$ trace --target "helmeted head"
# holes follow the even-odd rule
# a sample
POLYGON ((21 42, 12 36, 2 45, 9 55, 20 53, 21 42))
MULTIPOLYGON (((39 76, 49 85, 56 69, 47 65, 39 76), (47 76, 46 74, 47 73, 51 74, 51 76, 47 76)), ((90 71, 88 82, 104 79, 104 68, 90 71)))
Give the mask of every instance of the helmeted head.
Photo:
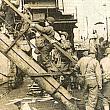
POLYGON ((83 54, 83 56, 88 56, 88 51, 84 51, 83 54))
POLYGON ((104 38, 102 37, 99 38, 99 43, 103 42, 104 40, 104 38))
POLYGON ((97 52, 95 48, 93 47, 89 49, 89 56, 93 58, 96 58, 96 54, 97 52))
POLYGON ((110 54, 110 47, 106 48, 105 52, 107 55, 110 54))
POLYGON ((96 40, 97 39, 97 35, 94 34, 90 36, 90 39, 95 39, 96 40))
POLYGON ((49 24, 53 24, 55 21, 56 20, 52 17, 47 17, 46 20, 49 24))
POLYGON ((66 32, 61 32, 61 35, 65 36, 66 40, 68 37, 68 33, 66 32))
POLYGON ((89 54, 96 54, 97 50, 96 52, 96 49, 93 47, 89 49, 89 54))

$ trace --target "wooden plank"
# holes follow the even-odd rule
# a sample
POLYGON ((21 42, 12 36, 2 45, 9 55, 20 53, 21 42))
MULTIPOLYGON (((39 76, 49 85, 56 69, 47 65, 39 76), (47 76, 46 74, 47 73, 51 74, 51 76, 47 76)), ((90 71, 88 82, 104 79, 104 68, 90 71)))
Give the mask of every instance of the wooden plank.
MULTIPOLYGON (((13 46, 12 49, 10 49, 6 55, 5 50, 7 50, 7 48, 11 45, 11 41, 7 37, 5 34, 1 34, 0 32, 0 50, 7 58, 11 60, 25 73, 27 73, 27 74, 32 76, 34 72, 35 73, 37 74, 35 75, 42 73, 46 73, 46 71, 44 70, 33 60, 16 45, 13 46)), ((60 84, 54 79, 51 77, 38 77, 40 78, 36 78, 34 79, 35 83, 37 81, 41 87, 45 90, 50 94, 52 94, 54 98, 58 100, 58 101, 63 103, 67 109, 68 110, 76 110, 76 105, 69 101, 72 99, 72 95, 65 89, 61 86, 59 87, 60 84), (53 94, 57 88, 59 89, 55 92, 55 94, 53 94)))
POLYGON ((8 78, 6 76, 9 74, 10 70, 10 60, 6 58, 8 57, 4 56, 0 51, 0 80, 2 80, 4 82, 8 81, 8 78))
MULTIPOLYGON (((29 75, 32 75, 34 73, 38 74, 41 73, 45 73, 46 71, 44 70, 28 56, 22 51, 21 50, 20 48, 19 50, 15 44, 12 49, 6 54, 5 55, 5 50, 7 50, 11 44, 11 43, 7 37, 6 39, 6 36, 2 34, 1 33, 0 44, 0 51, 11 60, 18 66, 21 70, 29 75)), ((51 77, 39 77, 41 78, 36 78, 35 82, 37 80, 43 89, 44 89, 50 94, 52 94, 55 99, 58 99, 58 101, 63 103, 65 106, 67 110, 75 110, 77 109, 76 105, 71 102, 70 103, 70 99, 72 99, 72 97, 70 93, 61 86, 60 87, 58 86, 60 85, 56 80, 51 77), (53 93, 58 87, 60 88, 56 91, 54 95, 53 93)), ((29 23, 31 24, 32 22, 26 17, 28 16, 24 16, 24 14, 19 12, 17 8, 12 5, 8 0, 2 0, 6 3, 15 11, 25 20, 29 23)), ((58 50, 59 48, 61 52, 67 57, 71 60, 72 58, 72 62, 76 62, 73 58, 68 56, 71 56, 65 51, 64 53, 64 50, 58 47, 60 46, 56 46, 56 44, 55 43, 54 47, 55 45, 58 50)), ((49 36, 43 35, 47 37, 44 38, 46 38, 49 36)), ((47 40, 49 40, 48 38, 47 40)))
POLYGON ((72 74, 69 72, 53 72, 49 73, 40 73, 38 74, 34 73, 30 76, 35 77, 41 77, 50 76, 54 76, 67 75, 72 74))
MULTIPOLYGON (((29 18, 28 20, 28 17, 26 16, 22 13, 13 5, 7 0, 2 0, 5 2, 17 13, 25 20, 30 24, 32 24, 32 22, 29 18)), ((59 50, 68 58, 74 63, 76 63, 75 59, 69 54, 67 54, 69 53, 65 51, 60 47, 59 46, 59 45, 55 43, 56 44, 52 44, 59 50)), ((46 34, 43 34, 43 35, 46 39, 50 41, 50 39, 46 34)), ((50 42, 50 43, 51 43, 52 42, 50 42)))

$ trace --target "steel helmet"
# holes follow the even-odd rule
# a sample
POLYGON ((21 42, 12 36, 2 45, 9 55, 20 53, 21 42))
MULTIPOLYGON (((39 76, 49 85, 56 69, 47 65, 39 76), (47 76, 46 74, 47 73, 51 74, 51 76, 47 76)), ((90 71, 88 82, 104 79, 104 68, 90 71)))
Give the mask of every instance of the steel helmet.
POLYGON ((90 39, 97 39, 97 36, 98 35, 94 34, 90 36, 90 39))
POLYGON ((61 35, 63 35, 67 38, 68 37, 68 33, 66 32, 61 32, 61 35))
POLYGON ((87 56, 88 55, 88 51, 83 51, 83 56, 87 56))
POLYGON ((96 51, 95 47, 91 47, 89 50, 89 54, 96 54, 97 50, 96 51))
POLYGON ((53 24, 55 21, 56 20, 52 17, 47 17, 46 20, 48 23, 53 24))

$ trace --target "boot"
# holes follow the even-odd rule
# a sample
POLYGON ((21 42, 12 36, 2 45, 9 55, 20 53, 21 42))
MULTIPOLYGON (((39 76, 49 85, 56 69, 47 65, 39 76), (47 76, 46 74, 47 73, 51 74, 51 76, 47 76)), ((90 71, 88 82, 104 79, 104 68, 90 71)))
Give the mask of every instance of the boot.
POLYGON ((103 101, 103 106, 104 110, 109 110, 109 102, 107 98, 104 98, 103 101))

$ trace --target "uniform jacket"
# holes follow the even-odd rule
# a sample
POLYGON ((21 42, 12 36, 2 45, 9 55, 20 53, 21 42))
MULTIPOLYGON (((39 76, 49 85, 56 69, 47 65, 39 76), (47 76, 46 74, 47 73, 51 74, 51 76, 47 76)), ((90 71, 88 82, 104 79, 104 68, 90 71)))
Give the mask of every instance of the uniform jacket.
POLYGON ((38 24, 35 25, 35 26, 38 31, 49 36, 50 38, 54 38, 55 32, 52 26, 43 27, 38 24))
POLYGON ((91 79, 89 80, 96 79, 99 86, 102 87, 102 77, 100 65, 98 61, 98 60, 95 59, 89 56, 85 57, 83 57, 78 61, 77 66, 78 67, 80 68, 80 73, 81 71, 82 76, 85 76, 85 79, 91 79))
POLYGON ((110 80, 110 56, 108 56, 104 58, 102 59, 101 59, 100 63, 102 70, 103 81, 105 82, 106 80, 110 80))
MULTIPOLYGON (((5 19, 6 21, 9 25, 10 26, 14 25, 15 16, 15 12, 8 6, 6 6, 6 10, 4 10, 5 12, 5 19)), ((6 23, 6 25, 7 25, 7 24, 6 23)))

